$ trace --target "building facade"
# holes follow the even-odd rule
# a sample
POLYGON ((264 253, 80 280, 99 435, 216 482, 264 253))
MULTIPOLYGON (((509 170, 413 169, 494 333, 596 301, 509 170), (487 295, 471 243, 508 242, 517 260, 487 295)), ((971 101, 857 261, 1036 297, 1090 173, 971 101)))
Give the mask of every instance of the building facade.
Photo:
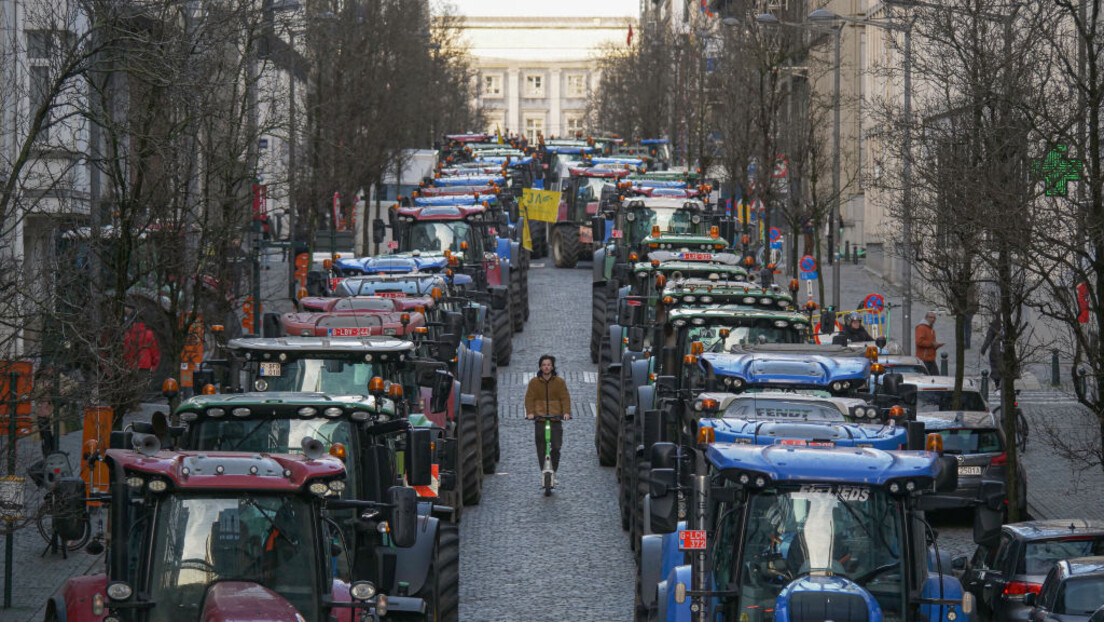
POLYGON ((533 141, 538 133, 546 137, 570 135, 587 130, 587 97, 599 83, 594 61, 604 46, 626 45, 630 27, 637 28, 636 18, 530 17, 466 17, 463 23, 464 34, 478 70, 479 102, 487 122, 484 130, 522 133, 533 141))

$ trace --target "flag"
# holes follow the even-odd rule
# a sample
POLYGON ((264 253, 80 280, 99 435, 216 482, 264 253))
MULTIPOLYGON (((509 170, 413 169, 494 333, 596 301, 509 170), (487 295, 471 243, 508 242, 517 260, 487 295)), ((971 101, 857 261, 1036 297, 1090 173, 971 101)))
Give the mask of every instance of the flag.
POLYGON ((629 26, 627 38, 627 46, 632 46, 633 32, 632 24, 629 25, 629 26))

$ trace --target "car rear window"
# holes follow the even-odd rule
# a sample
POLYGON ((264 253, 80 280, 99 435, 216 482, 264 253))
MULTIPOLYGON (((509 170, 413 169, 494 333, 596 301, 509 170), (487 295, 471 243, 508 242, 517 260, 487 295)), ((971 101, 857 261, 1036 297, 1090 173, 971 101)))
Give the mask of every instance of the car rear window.
POLYGON ((1104 575, 1080 578, 1073 578, 1066 581, 1055 607, 1055 613, 1075 615, 1092 615, 1104 602, 1104 575))
POLYGON ((1072 536, 1058 539, 1030 541, 1026 543, 1024 555, 1020 562, 1017 573, 1022 574, 1045 575, 1056 561, 1072 558, 1100 555, 1104 554, 1104 534, 1094 536, 1072 536))
POLYGON ((948 429, 937 431, 943 438, 944 453, 959 455, 963 454, 994 453, 1003 451, 1003 445, 997 429, 948 429))

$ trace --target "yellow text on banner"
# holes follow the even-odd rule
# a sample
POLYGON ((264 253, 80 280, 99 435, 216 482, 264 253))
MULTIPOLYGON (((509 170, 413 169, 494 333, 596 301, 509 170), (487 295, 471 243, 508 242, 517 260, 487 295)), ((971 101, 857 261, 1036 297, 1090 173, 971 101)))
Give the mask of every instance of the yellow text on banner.
POLYGON ((526 210, 532 220, 546 222, 557 222, 561 192, 556 191, 540 190, 525 188, 519 203, 519 209, 526 210))

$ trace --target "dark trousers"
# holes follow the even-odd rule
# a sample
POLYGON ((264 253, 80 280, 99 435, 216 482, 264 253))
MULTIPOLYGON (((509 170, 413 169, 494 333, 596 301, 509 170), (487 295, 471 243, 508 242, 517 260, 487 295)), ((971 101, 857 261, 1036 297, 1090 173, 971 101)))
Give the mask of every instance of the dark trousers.
POLYGON ((939 375, 939 371, 937 366, 934 361, 923 361, 924 364, 929 374, 935 376, 939 375))
MULTIPOLYGON (((551 456, 553 471, 558 470, 563 433, 562 421, 550 421, 551 425, 551 456)), ((539 467, 543 469, 546 450, 545 429, 546 422, 541 420, 535 421, 535 431, 534 436, 537 452, 538 461, 539 467)))

